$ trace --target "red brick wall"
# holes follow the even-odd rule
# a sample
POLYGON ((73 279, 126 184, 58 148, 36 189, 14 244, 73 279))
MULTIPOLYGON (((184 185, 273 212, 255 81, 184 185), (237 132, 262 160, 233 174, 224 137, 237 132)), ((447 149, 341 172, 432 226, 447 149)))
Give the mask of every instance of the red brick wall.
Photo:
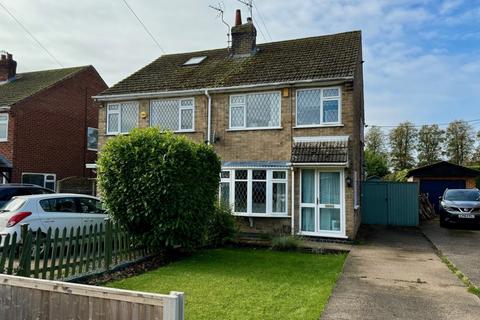
POLYGON ((88 126, 98 128, 98 108, 90 97, 106 89, 106 85, 93 67, 89 67, 43 92, 33 96, 21 103, 12 107, 15 120, 13 166, 12 182, 20 182, 22 172, 47 173, 55 173, 58 180, 71 176, 92 176, 91 169, 85 169, 85 163, 93 163, 96 158, 96 151, 87 151, 86 142, 86 131, 88 126))

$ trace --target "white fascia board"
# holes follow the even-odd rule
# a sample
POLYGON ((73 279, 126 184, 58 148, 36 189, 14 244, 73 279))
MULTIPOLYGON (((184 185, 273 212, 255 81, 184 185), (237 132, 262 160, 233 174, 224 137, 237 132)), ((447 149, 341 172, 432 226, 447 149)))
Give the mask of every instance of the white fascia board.
POLYGON ((349 136, 308 136, 304 137, 293 137, 295 143, 296 142, 340 142, 347 141, 349 140, 349 136))
POLYGON ((341 77, 337 78, 330 78, 292 81, 256 84, 225 87, 202 88, 189 90, 167 91, 162 91, 142 93, 120 94, 91 96, 95 101, 115 101, 133 99, 142 99, 166 97, 173 97, 193 95, 196 94, 203 95, 206 90, 210 93, 230 92, 241 91, 248 89, 264 90, 271 89, 275 89, 280 87, 291 86, 322 85, 329 85, 338 84, 347 81, 353 81, 354 77, 341 77))

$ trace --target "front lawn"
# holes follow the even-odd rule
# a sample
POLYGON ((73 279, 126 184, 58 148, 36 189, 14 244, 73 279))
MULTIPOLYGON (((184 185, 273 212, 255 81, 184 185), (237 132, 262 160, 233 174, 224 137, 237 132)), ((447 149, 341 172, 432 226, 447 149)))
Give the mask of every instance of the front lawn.
POLYGON ((214 249, 202 251, 188 258, 137 276, 109 283, 107 286, 124 289, 162 293, 173 291, 185 291, 186 303, 185 318, 190 320, 203 319, 318 319, 342 269, 347 254, 327 255, 248 249, 214 249))

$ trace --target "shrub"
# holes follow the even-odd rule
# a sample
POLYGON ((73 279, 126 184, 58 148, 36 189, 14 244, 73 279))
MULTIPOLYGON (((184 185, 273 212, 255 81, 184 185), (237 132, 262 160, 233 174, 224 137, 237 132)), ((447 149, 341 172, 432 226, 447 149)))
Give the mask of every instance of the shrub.
POLYGON ((107 141, 98 159, 98 179, 100 192, 110 214, 131 233, 136 236, 146 245, 165 247, 181 246, 185 248, 191 248, 202 244, 206 236, 208 224, 214 214, 216 198, 219 183, 220 161, 211 146, 195 143, 187 138, 153 128, 135 129, 128 135, 117 136, 107 141))
POLYGON ((292 251, 298 249, 299 245, 299 241, 296 237, 289 235, 287 236, 282 236, 276 237, 272 239, 272 249, 282 251, 292 251))
POLYGON ((208 228, 207 240, 207 244, 214 246, 218 246, 223 244, 233 239, 237 231, 234 216, 232 215, 232 211, 229 205, 223 202, 216 202, 214 213, 211 217, 208 228))

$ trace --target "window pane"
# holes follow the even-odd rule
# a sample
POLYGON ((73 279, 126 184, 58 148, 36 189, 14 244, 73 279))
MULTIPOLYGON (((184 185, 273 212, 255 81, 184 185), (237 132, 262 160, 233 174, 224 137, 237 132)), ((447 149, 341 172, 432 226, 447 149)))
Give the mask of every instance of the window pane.
POLYGON ((273 183, 272 188, 272 208, 273 212, 284 213, 286 212, 286 184, 284 183, 273 183))
POLYGON ((320 190, 320 204, 340 204, 340 172, 321 172, 320 175, 319 192, 320 190))
POLYGON ((313 208, 302 208, 301 211, 301 230, 303 231, 307 231, 314 232, 315 230, 315 221, 314 223, 315 209, 313 208))
POLYGON ((315 194, 315 171, 313 170, 302 170, 302 203, 315 203, 314 197, 315 198, 314 192, 315 194))
POLYGON ((303 125, 320 124, 320 96, 321 90, 308 90, 306 91, 298 91, 297 98, 297 125, 303 125))
POLYGON ((181 105, 182 107, 189 106, 193 106, 193 99, 183 99, 185 100, 181 100, 181 105))
POLYGON ((87 132, 87 149, 96 150, 98 146, 98 129, 94 128, 88 127, 87 132))
POLYGON ((323 97, 335 97, 339 96, 339 89, 337 88, 333 88, 329 89, 324 89, 323 92, 323 97))
POLYGON ((253 182, 252 183, 252 212, 255 213, 266 213, 266 182, 259 182, 255 181, 253 182))
POLYGON ((22 183, 38 185, 39 186, 44 187, 44 182, 45 182, 43 174, 25 174, 23 175, 22 176, 22 183))
POLYGON ((231 107, 231 127, 243 127, 244 125, 244 108, 243 106, 241 107, 231 107))
POLYGON ((266 180, 266 171, 264 170, 253 170, 252 172, 252 176, 253 180, 266 180))
POLYGON ((138 106, 136 103, 132 102, 130 103, 122 103, 122 115, 121 132, 128 132, 137 126, 138 116, 138 106))
POLYGON ((170 130, 175 131, 179 129, 178 119, 179 113, 178 100, 158 100, 152 102, 151 107, 150 122, 151 126, 158 126, 164 130, 170 130))
POLYGON ((107 131, 110 132, 117 132, 118 130, 119 118, 119 114, 115 113, 116 114, 109 114, 108 117, 108 127, 107 131))
POLYGON ((45 184, 45 188, 52 189, 50 190, 55 190, 55 183, 53 182, 46 182, 45 184))
POLYGON ((246 213, 247 211, 247 182, 245 181, 236 181, 235 184, 235 209, 234 207, 235 212, 239 212, 246 213))
POLYGON ((273 179, 286 179, 286 172, 284 171, 273 171, 273 179))
POLYGON ((323 102, 323 121, 326 122, 338 122, 338 105, 339 101, 337 100, 327 100, 323 102))
POLYGON ((97 200, 89 198, 79 198, 80 212, 83 213, 103 213, 102 207, 100 202, 97 200))
POLYGON ((236 170, 235 173, 235 179, 247 179, 247 170, 236 170))
POLYGON ((181 130, 186 130, 193 129, 193 109, 182 109, 181 112, 181 130))
POLYGON ((238 95, 234 96, 231 96, 230 99, 230 103, 233 104, 243 104, 241 105, 245 104, 245 96, 243 95, 238 95))
POLYGON ((108 108, 109 111, 118 111, 119 109, 119 105, 109 105, 108 108))
POLYGON ((320 230, 336 231, 340 231, 340 209, 332 208, 321 208, 320 211, 320 215, 319 219, 320 223, 320 230))
POLYGON ((246 127, 276 127, 280 126, 280 93, 262 93, 260 94, 249 94, 247 97, 246 114, 247 122, 246 127))
POLYGON ((220 201, 226 204, 229 204, 230 194, 230 183, 227 183, 224 182, 220 183, 220 201))
POLYGON ((7 139, 8 132, 7 131, 7 125, 4 121, 4 123, 0 123, 0 139, 4 140, 7 139))
POLYGON ((230 178, 230 172, 228 171, 221 171, 221 178, 230 178))
POLYGON ((57 198, 55 199, 42 200, 41 199, 40 204, 43 210, 47 212, 68 212, 72 213, 77 211, 74 199, 72 198, 57 198))

